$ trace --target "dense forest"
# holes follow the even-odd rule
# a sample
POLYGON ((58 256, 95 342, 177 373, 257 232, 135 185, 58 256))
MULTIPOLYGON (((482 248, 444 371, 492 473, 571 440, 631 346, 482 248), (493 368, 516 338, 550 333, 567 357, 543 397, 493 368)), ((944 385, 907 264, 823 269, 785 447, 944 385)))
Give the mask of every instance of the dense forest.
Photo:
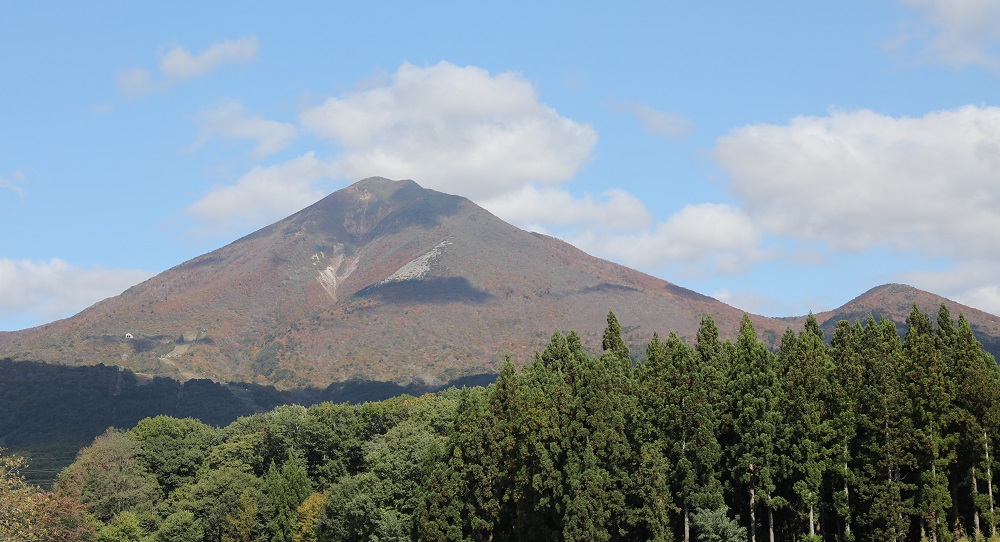
POLYGON ((777 351, 768 350, 746 317, 735 341, 721 341, 713 319, 704 317, 693 345, 674 335, 655 337, 643 353, 629 353, 614 313, 609 314, 600 357, 588 355, 577 333, 554 333, 548 346, 521 370, 506 362, 495 384, 352 405, 327 402, 311 406, 283 406, 215 428, 192 418, 160 416, 144 419, 126 431, 108 430, 81 452, 48 493, 30 486, 18 475, 24 461, 9 452, 0 456, 0 540, 192 541, 559 540, 835 541, 1000 540, 992 464, 1000 434, 1000 369, 975 338, 964 316, 955 321, 943 305, 935 321, 914 307, 901 340, 893 321, 841 322, 828 343, 814 318, 783 336, 777 351))
POLYGON ((327 401, 357 403, 382 400, 404 394, 418 395, 457 385, 487 384, 496 379, 496 375, 471 375, 441 386, 410 384, 403 386, 390 382, 351 380, 335 383, 323 389, 313 388, 279 390, 271 386, 242 383, 223 384, 205 379, 195 379, 182 382, 163 377, 145 378, 123 368, 102 365, 73 367, 55 364, 0 359, 0 445, 26 458, 31 466, 21 471, 31 483, 50 489, 58 472, 73 461, 77 452, 110 427, 129 429, 145 418, 164 415, 180 418, 192 417, 214 426, 225 426, 239 417, 270 410, 281 404, 311 405, 327 401))

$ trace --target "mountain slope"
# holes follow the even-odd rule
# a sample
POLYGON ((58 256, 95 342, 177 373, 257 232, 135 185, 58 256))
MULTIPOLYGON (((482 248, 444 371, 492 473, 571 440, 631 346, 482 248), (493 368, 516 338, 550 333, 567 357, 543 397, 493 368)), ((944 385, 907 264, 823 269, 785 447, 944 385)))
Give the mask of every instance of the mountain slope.
MULTIPOLYGON (((589 255, 561 241, 513 227, 464 198, 424 189, 413 182, 371 178, 342 189, 300 212, 212 252, 183 263, 67 319, 31 329, 0 335, 0 354, 17 359, 64 363, 121 365, 140 373, 188 378, 207 377, 218 380, 275 383, 283 386, 324 385, 354 377, 397 382, 423 381, 432 384, 471 374, 492 372, 505 355, 522 364, 547 342, 554 329, 579 331, 586 345, 599 345, 608 309, 614 309, 630 342, 641 348, 656 330, 662 334, 673 330, 691 340, 704 313, 714 316, 724 337, 734 337, 742 312, 716 300, 628 268, 589 255)), ((767 340, 774 342, 795 319, 754 318, 754 323, 767 340)), ((987 332, 1000 336, 995 326, 987 332)))
POLYGON ((960 313, 965 316, 977 338, 982 342, 985 349, 1000 360, 1000 317, 958 303, 932 293, 901 284, 886 284, 872 289, 836 309, 814 315, 828 337, 832 337, 836 324, 839 320, 864 321, 871 315, 878 319, 887 318, 896 322, 901 334, 906 330, 905 321, 914 306, 926 313, 935 321, 941 305, 946 305, 953 319, 957 319, 960 313))

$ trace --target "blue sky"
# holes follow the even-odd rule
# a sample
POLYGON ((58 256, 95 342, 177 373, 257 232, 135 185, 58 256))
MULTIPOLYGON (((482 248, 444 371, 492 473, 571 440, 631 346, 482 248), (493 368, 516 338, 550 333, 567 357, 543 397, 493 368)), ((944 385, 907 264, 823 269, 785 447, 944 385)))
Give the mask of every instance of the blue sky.
POLYGON ((152 7, 123 2, 4 5, 0 17, 0 330, 21 329, 65 317, 174 265, 230 242, 365 177, 411 178, 426 187, 469 197, 511 223, 562 238, 594 254, 647 272, 751 312, 781 317, 831 309, 876 285, 900 281, 1000 315, 1000 0, 839 1, 835 2, 675 2, 481 3, 463 2, 169 3, 152 7))

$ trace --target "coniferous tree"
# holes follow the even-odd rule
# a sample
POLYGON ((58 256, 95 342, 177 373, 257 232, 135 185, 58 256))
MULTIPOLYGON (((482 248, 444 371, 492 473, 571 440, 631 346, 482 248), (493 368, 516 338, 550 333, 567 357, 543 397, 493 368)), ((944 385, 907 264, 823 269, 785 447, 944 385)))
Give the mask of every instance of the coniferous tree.
POLYGON ((297 512, 300 505, 312 492, 312 485, 307 476, 303 460, 293 455, 284 464, 280 471, 272 462, 264 480, 264 492, 266 500, 265 516, 269 518, 267 522, 267 528, 272 542, 292 542, 295 526, 298 520, 297 512))
POLYGON ((825 409, 832 415, 833 447, 829 468, 833 490, 833 509, 839 521, 837 533, 851 542, 855 537, 852 527, 852 493, 856 492, 855 460, 858 429, 860 396, 864 379, 864 365, 860 357, 858 343, 861 333, 860 327, 853 327, 844 319, 837 323, 831 343, 832 377, 830 383, 831 391, 827 399, 825 409))
POLYGON ((609 311, 607 318, 607 325, 602 342, 602 347, 605 352, 613 352, 621 362, 630 364, 629 349, 625 343, 621 335, 621 327, 613 311, 609 311))
POLYGON ((729 342, 724 343, 720 341, 718 328, 711 316, 706 314, 701 320, 696 337, 695 349, 698 360, 698 370, 703 380, 703 385, 707 392, 707 397, 715 414, 714 427, 717 442, 721 445, 730 437, 731 429, 731 422, 729 414, 729 399, 726 393, 726 382, 731 355, 729 351, 733 344, 729 342))
POLYGON ((742 542, 746 540, 747 534, 746 528, 739 525, 737 521, 729 517, 728 508, 724 506, 714 510, 699 510, 691 517, 699 542, 742 542))
POLYGON ((829 466, 829 460, 833 455, 834 431, 832 415, 826 408, 830 398, 831 363, 823 335, 814 316, 809 314, 803 331, 796 336, 792 333, 786 333, 781 346, 781 364, 785 370, 783 385, 786 391, 782 404, 784 424, 787 440, 784 447, 787 451, 788 474, 796 499, 800 518, 806 521, 804 540, 814 541, 818 539, 817 532, 823 477, 829 466))
MULTIPOLYGON (((633 417, 633 406, 626 398, 625 390, 631 385, 631 363, 622 360, 620 350, 610 349, 598 360, 585 355, 574 333, 571 341, 557 332, 547 347, 524 372, 521 385, 525 400, 519 426, 522 456, 517 460, 519 467, 514 483, 525 498, 519 504, 515 525, 517 537, 551 536, 565 540, 604 539, 611 530, 626 532, 634 530, 636 518, 628 505, 635 493, 631 478, 632 466, 632 444, 627 435, 628 420, 633 417)), ((616 337, 611 325, 605 337, 616 337)))
POLYGON ((775 493, 781 466, 781 458, 778 454, 778 440, 782 422, 780 412, 781 391, 775 368, 774 356, 758 338, 749 317, 744 314, 735 348, 730 380, 730 393, 733 399, 733 428, 736 442, 731 451, 733 455, 732 473, 736 486, 745 491, 751 542, 757 542, 757 511, 762 508, 765 513, 769 542, 775 541, 774 509, 784 505, 785 501, 775 493))
POLYGON ((449 436, 446 451, 447 462, 439 465, 428 478, 415 520, 419 538, 423 540, 492 540, 503 509, 503 490, 508 478, 503 471, 504 460, 500 448, 501 440, 496 431, 496 420, 489 413, 487 399, 482 391, 463 388, 455 416, 454 429, 449 436))
POLYGON ((909 406, 911 418, 914 426, 917 490, 915 496, 915 510, 925 536, 933 542, 940 540, 948 530, 946 514, 952 505, 949 483, 950 466, 955 457, 956 434, 952 433, 954 392, 943 357, 935 344, 936 337, 930 318, 915 306, 906 321, 909 328, 903 340, 907 366, 906 373, 910 401, 909 406))
POLYGON ((526 406, 520 384, 521 375, 507 357, 501 367, 497 382, 490 389, 488 400, 489 414, 494 425, 495 445, 499 449, 497 481, 499 506, 495 527, 491 534, 496 533, 494 540, 512 539, 520 500, 524 496, 516 483, 519 478, 518 473, 521 469, 520 461, 526 454, 523 448, 524 443, 520 438, 522 432, 519 423, 526 406))
POLYGON ((883 541, 903 541, 907 535, 908 524, 906 517, 909 512, 905 499, 912 486, 904 477, 904 472, 911 468, 913 461, 909 443, 912 437, 912 424, 907 414, 907 392, 903 373, 904 357, 895 324, 890 319, 883 319, 880 323, 870 316, 865 326, 855 325, 853 333, 859 337, 857 342, 858 354, 863 366, 862 384, 857 394, 857 409, 858 419, 854 464, 857 498, 854 517, 860 540, 883 541))
POLYGON ((663 407, 663 398, 668 394, 665 388, 666 380, 660 376, 666 369, 666 359, 668 355, 665 345, 656 332, 646 349, 646 360, 639 368, 637 391, 642 420, 636 430, 638 443, 637 453, 640 458, 637 475, 637 488, 640 498, 639 512, 647 521, 646 538, 652 540, 670 540, 674 538, 671 529, 670 514, 674 508, 669 481, 673 466, 668 459, 667 442, 660 436, 661 432, 658 423, 663 407))
POLYGON ((992 500, 992 442, 996 437, 1000 422, 1000 370, 992 356, 983 350, 964 315, 960 315, 951 346, 951 361, 949 365, 955 387, 955 406, 958 413, 959 451, 956 472, 960 480, 968 480, 968 486, 956 490, 953 496, 967 496, 966 502, 969 509, 974 536, 982 536, 987 526, 991 535, 995 535, 994 504, 992 500), (984 526, 983 515, 986 519, 984 526))
POLYGON ((718 469, 722 451, 716 437, 717 417, 698 353, 671 331, 666 342, 662 344, 656 336, 649 346, 640 384, 640 401, 652 425, 651 437, 660 440, 659 448, 666 451, 666 461, 673 466, 668 476, 673 501, 680 508, 683 539, 687 542, 691 539, 690 516, 697 508, 718 509, 723 505, 722 490, 718 469))
POLYGON ((767 349, 745 316, 736 342, 721 342, 713 319, 703 317, 693 348, 672 332, 664 342, 655 334, 642 363, 631 366, 617 320, 611 313, 600 358, 588 355, 578 334, 555 332, 549 344, 520 372, 507 360, 491 387, 391 399, 357 406, 324 404, 309 408, 285 407, 240 419, 219 431, 190 420, 152 417, 126 433, 112 431, 87 448, 60 479, 56 494, 40 493, 6 471, 0 493, 0 527, 15 525, 15 539, 184 540, 458 540, 502 542, 517 540, 755 540, 766 524, 769 539, 880 542, 997 537, 992 465, 1000 432, 1000 368, 978 341, 963 314, 956 323, 943 305, 935 323, 914 306, 903 342, 893 322, 838 323, 829 348, 813 315, 800 331, 786 330, 776 354, 767 349), (100 514, 100 522, 86 515, 83 502, 100 514), (728 519, 726 503, 734 510, 736 521, 728 519))
POLYGON ((722 413, 726 408, 725 388, 724 384, 729 362, 724 344, 719 340, 719 330, 712 317, 706 314, 700 322, 694 347, 697 354, 699 372, 702 374, 709 392, 709 398, 716 413, 722 413))
POLYGON ((562 373, 564 365, 573 359, 564 335, 556 331, 548 345, 516 378, 516 395, 511 396, 512 388, 506 383, 497 389, 502 392, 498 399, 504 403, 506 417, 505 422, 511 433, 512 456, 511 467, 513 474, 509 497, 516 507, 510 528, 513 539, 535 536, 549 538, 558 537, 562 529, 561 521, 565 508, 565 500, 563 492, 567 445, 561 428, 566 426, 572 407, 571 391, 562 373))
MULTIPOLYGON (((569 477, 570 493, 580 497, 571 498, 572 509, 567 512, 572 519, 588 510, 593 510, 586 521, 609 531, 634 532, 645 519, 634 515, 635 490, 632 474, 635 470, 633 447, 634 441, 629 437, 638 416, 638 405, 634 395, 633 369, 630 362, 623 362, 615 355, 615 360, 596 360, 577 352, 574 356, 576 362, 565 372, 574 397, 572 415, 566 428, 571 447, 566 454, 570 468, 579 473, 579 478, 569 477)), ((579 535, 566 539, 588 540, 587 530, 582 530, 579 535)))

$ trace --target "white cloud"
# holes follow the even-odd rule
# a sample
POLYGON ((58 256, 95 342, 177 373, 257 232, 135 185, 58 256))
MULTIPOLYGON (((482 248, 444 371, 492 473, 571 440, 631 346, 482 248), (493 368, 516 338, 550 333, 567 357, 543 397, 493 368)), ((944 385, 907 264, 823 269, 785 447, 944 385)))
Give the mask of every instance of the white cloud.
POLYGON ((1000 266, 1000 260, 974 259, 961 262, 947 269, 930 271, 918 271, 901 274, 898 278, 900 281, 921 289, 935 293, 958 302, 1000 316, 1000 286, 997 282, 997 270, 1000 266))
MULTIPOLYGON (((504 219, 539 231, 558 230, 563 237, 588 251, 634 266, 649 268, 669 267, 684 273, 731 274, 762 258, 760 231, 741 210, 725 204, 690 205, 659 225, 641 201, 623 190, 610 190, 598 195, 575 196, 565 185, 590 157, 598 137, 591 127, 561 116, 540 101, 531 83, 515 73, 491 74, 484 69, 441 63, 423 68, 404 63, 391 77, 367 84, 364 89, 329 98, 300 112, 301 127, 335 144, 336 155, 321 161, 312 153, 282 164, 256 168, 232 185, 217 188, 187 209, 189 214, 212 230, 261 225, 305 207, 324 195, 317 187, 320 181, 334 179, 354 180, 375 175, 413 179, 427 187, 469 197, 504 219)), ((209 130, 231 134, 248 116, 239 104, 228 104, 206 115, 209 130)), ((683 120, 638 105, 633 111, 648 121, 649 128, 663 135, 681 135, 683 120)), ((248 138, 266 133, 258 124, 244 132, 248 138)))
POLYGON ((712 157, 731 176, 733 192, 742 200, 750 220, 765 231, 795 239, 822 242, 835 249, 850 250, 883 247, 912 251, 933 257, 985 257, 1000 260, 1000 116, 1000 108, 967 106, 956 110, 936 112, 917 118, 894 118, 867 111, 834 111, 827 117, 797 117, 786 125, 755 125, 742 127, 719 139, 712 157))
POLYGON ((674 140, 682 138, 690 133, 694 128, 694 124, 689 118, 676 113, 660 111, 644 104, 634 103, 626 103, 623 107, 640 121, 647 132, 655 136, 674 140))
POLYGON ((651 223, 652 217, 642 202, 627 192, 616 189, 606 191, 599 200, 588 194, 581 198, 574 197, 567 190, 529 185, 516 192, 511 192, 481 202, 482 206, 505 220, 519 225, 536 224, 563 226, 572 226, 595 223, 606 229, 618 229, 629 230, 644 229, 651 223))
POLYGON ((141 69, 127 69, 119 72, 116 78, 116 84, 120 92, 128 96, 135 97, 155 91, 164 88, 165 85, 153 82, 152 74, 149 70, 141 69))
POLYGON ((318 106, 306 108, 301 115, 302 125, 320 136, 335 141, 342 153, 333 162, 343 177, 357 179, 374 175, 418 180, 424 186, 483 200, 521 189, 531 182, 554 186, 571 179, 589 157, 598 139, 593 128, 559 115, 553 109, 539 102, 533 85, 517 73, 507 72, 495 75, 476 67, 460 67, 444 62, 425 68, 403 63, 387 85, 330 98, 318 106))
POLYGON ((124 269, 110 269, 98 266, 87 269, 78 267, 59 259, 39 262, 23 260, 0 259, 0 316, 29 314, 36 317, 50 319, 65 317, 77 312, 102 299, 119 294, 129 287, 149 278, 154 274, 145 271, 124 269))
POLYGON ((993 284, 985 284, 972 288, 966 288, 964 291, 954 294, 953 299, 958 302, 984 311, 994 315, 1000 316, 1000 286, 993 284))
MULTIPOLYGON (((335 145, 336 154, 328 160, 319 160, 313 152, 282 164, 256 168, 232 185, 216 188, 188 209, 188 213, 212 230, 261 225, 314 202, 325 194, 317 187, 320 180, 355 180, 372 176, 413 179, 424 186, 496 204, 525 218, 535 211, 540 197, 556 197, 565 208, 559 216, 562 224, 575 218, 589 222, 607 218, 611 225, 642 224, 649 214, 635 198, 620 191, 611 191, 598 200, 587 196, 578 200, 557 187, 572 177, 589 157, 598 139, 592 127, 565 118, 538 101, 534 87, 520 75, 508 72, 494 75, 480 68, 456 66, 443 62, 425 69, 404 63, 390 78, 368 84, 365 89, 330 98, 301 112, 301 126, 335 145), (533 209, 513 210, 516 203, 533 204, 533 209), (584 216, 592 210, 599 217, 584 216)), ((240 104, 232 102, 202 114, 203 128, 196 147, 215 134, 259 140, 258 157, 287 145, 297 128, 249 116, 240 104)))
POLYGON ((176 80, 181 80, 204 75, 225 64, 238 63, 243 63, 253 60, 259 51, 258 39, 254 36, 232 40, 228 40, 216 43, 200 54, 195 55, 182 47, 173 47, 160 58, 160 69, 165 78, 176 80))
POLYGON ((762 234, 742 210, 726 204, 705 203, 688 205, 651 230, 618 234, 595 228, 574 235, 569 241, 583 249, 630 266, 648 269, 671 267, 682 276, 732 274, 744 271, 750 264, 767 256, 760 247, 762 234))
POLYGON ((15 171, 7 177, 0 177, 0 188, 12 191, 21 198, 23 198, 24 192, 22 185, 26 180, 26 176, 20 171, 15 171))
POLYGON ((183 47, 175 46, 159 56, 159 77, 155 79, 152 71, 145 69, 130 69, 120 72, 115 80, 120 90, 128 96, 137 96, 164 89, 179 81, 205 75, 226 64, 244 63, 253 60, 257 56, 259 49, 258 40, 254 35, 233 40, 227 40, 213 44, 207 49, 199 54, 193 54, 183 47))
POLYGON ((254 158, 261 159, 287 147, 295 137, 296 129, 294 125, 266 119, 258 116, 250 116, 241 103, 237 101, 228 101, 214 108, 203 110, 198 117, 201 124, 201 129, 194 147, 199 148, 212 138, 219 136, 255 141, 256 145, 252 152, 254 158))
POLYGON ((782 307, 778 300, 758 293, 746 291, 740 291, 732 292, 726 288, 722 288, 710 294, 710 296, 731 306, 751 314, 779 314, 782 307))
POLYGON ((923 54, 929 56, 932 60, 957 65, 976 65, 1000 72, 1000 3, 996 0, 904 0, 906 4, 918 10, 927 23, 933 27, 930 37, 926 42, 912 32, 899 38, 902 43, 914 41, 923 47, 923 54))
POLYGON ((248 227, 258 227, 297 211, 317 201, 327 195, 316 186, 321 180, 331 178, 335 172, 329 164, 316 158, 313 152, 301 156, 277 165, 255 167, 231 186, 217 187, 186 209, 187 213, 201 223, 201 227, 211 233, 225 233, 248 227))

